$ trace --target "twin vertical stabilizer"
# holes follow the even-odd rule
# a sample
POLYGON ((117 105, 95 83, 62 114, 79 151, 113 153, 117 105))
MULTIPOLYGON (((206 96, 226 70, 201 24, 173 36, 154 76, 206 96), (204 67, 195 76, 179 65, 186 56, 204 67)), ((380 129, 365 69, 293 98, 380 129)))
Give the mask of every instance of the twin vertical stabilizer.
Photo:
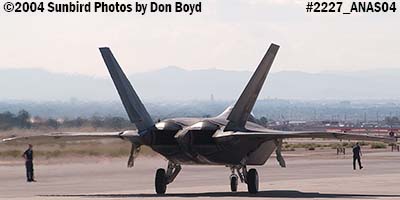
POLYGON ((279 46, 275 44, 271 44, 267 52, 261 61, 255 72, 246 86, 244 90, 235 104, 227 118, 229 122, 224 130, 231 130, 233 131, 243 129, 248 119, 263 85, 271 67, 275 57, 279 49, 279 46))
MULTIPOLYGON (((226 130, 234 131, 243 129, 248 119, 263 85, 272 65, 275 57, 279 49, 279 46, 275 44, 271 44, 267 52, 261 61, 255 72, 229 114, 227 120, 229 121, 225 129, 226 130)), ((132 86, 113 55, 109 48, 99 48, 103 58, 124 106, 127 112, 131 122, 135 124, 140 133, 154 126, 154 123, 132 86)))
POLYGON ((139 134, 148 129, 154 126, 154 123, 132 86, 113 55, 110 49, 106 47, 99 49, 106 65, 116 88, 131 122, 134 123, 139 131, 139 134))

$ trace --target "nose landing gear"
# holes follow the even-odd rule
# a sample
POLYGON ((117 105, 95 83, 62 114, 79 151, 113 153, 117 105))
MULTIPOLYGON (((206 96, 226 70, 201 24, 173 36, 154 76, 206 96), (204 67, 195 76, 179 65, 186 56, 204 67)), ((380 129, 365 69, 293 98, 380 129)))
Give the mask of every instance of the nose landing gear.
POLYGON ((231 190, 232 192, 236 192, 237 191, 238 183, 238 176, 236 174, 232 174, 230 177, 230 184, 231 190))

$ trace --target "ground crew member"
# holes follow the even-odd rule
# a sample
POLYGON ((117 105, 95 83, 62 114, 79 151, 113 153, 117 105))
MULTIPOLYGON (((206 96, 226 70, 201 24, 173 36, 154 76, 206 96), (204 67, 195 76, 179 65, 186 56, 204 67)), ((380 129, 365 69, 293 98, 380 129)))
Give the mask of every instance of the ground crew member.
POLYGON ((30 144, 29 143, 28 148, 23 154, 22 157, 26 158, 25 159, 26 174, 27 178, 27 182, 36 182, 36 180, 34 180, 33 165, 33 155, 32 144, 30 144))
POLYGON ((358 162, 359 168, 361 169, 363 168, 361 164, 361 158, 362 154, 361 152, 361 148, 359 144, 360 143, 356 143, 356 144, 353 148, 353 169, 356 170, 356 159, 358 162))

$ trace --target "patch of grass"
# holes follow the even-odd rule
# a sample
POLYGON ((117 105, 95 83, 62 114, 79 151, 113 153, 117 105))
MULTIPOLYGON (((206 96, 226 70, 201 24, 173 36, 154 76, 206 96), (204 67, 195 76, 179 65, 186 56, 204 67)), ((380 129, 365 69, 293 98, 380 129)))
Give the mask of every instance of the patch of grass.
POLYGON ((295 151, 295 148, 282 148, 282 151, 295 151))
MULTIPOLYGON (((131 144, 129 142, 121 141, 87 141, 83 142, 64 142, 48 144, 34 144, 33 151, 34 149, 34 158, 43 158, 48 159, 68 156, 73 157, 95 157, 99 156, 106 157, 128 157, 130 153, 131 148, 131 144)), ((26 144, 11 145, 8 144, 0 146, 0 159, 9 158, 20 158, 23 152, 27 148, 26 144)), ((142 146, 140 151, 139 156, 153 156, 157 154, 149 147, 142 146)))
MULTIPOLYGON (((341 142, 339 143, 292 143, 294 144, 288 143, 284 143, 283 148, 287 150, 290 149, 303 148, 307 150, 323 149, 328 148, 334 149, 341 148, 351 148, 357 143, 353 142, 341 142)), ((360 146, 364 146, 371 145, 374 143, 364 142, 359 142, 360 146)), ((376 146, 381 146, 383 147, 377 147, 378 148, 387 148, 383 146, 383 145, 387 146, 383 143, 377 143, 379 144, 374 144, 375 148, 376 146)))
POLYGON ((317 148, 323 148, 329 146, 328 144, 309 143, 296 143, 294 144, 286 144, 284 145, 284 149, 290 149, 303 148, 307 150, 315 150, 317 148))
POLYGON ((343 145, 339 144, 332 144, 330 145, 331 149, 335 149, 343 147, 343 145))
POLYGON ((350 148, 354 146, 356 144, 352 142, 344 142, 343 141, 342 146, 346 148, 350 148))
POLYGON ((385 143, 375 142, 373 143, 371 143, 371 148, 374 149, 382 149, 387 148, 387 145, 385 143))
POLYGON ((4 157, 14 158, 21 157, 22 155, 22 151, 16 150, 7 150, 3 151, 0 151, 0 158, 6 158, 4 157))
POLYGON ((362 142, 359 142, 360 146, 365 146, 369 145, 369 143, 364 141, 360 141, 362 142))

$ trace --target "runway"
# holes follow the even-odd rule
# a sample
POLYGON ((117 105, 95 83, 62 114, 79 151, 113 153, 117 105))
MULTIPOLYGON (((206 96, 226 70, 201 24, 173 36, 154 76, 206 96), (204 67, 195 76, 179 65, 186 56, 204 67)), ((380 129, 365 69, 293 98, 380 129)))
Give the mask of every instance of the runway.
POLYGON ((2 163, 0 167, 0 199, 66 199, 70 200, 77 199, 185 199, 198 198, 241 199, 253 199, 258 197, 276 199, 396 199, 400 199, 400 152, 377 152, 365 153, 363 160, 365 169, 353 171, 351 155, 342 156, 336 156, 333 149, 326 152, 283 152, 286 156, 287 168, 280 168, 273 157, 265 165, 256 167, 260 176, 260 192, 255 195, 248 194, 246 184, 239 184, 239 192, 230 193, 229 180, 230 171, 224 166, 183 166, 183 170, 172 184, 168 185, 167 194, 163 196, 155 195, 153 182, 155 170, 160 167, 166 167, 167 162, 160 158, 139 158, 136 162, 134 168, 126 168, 126 159, 90 159, 86 162, 82 157, 77 161, 45 164, 39 160, 35 168, 36 175, 38 182, 34 183, 25 182, 23 162, 11 165, 2 163))

